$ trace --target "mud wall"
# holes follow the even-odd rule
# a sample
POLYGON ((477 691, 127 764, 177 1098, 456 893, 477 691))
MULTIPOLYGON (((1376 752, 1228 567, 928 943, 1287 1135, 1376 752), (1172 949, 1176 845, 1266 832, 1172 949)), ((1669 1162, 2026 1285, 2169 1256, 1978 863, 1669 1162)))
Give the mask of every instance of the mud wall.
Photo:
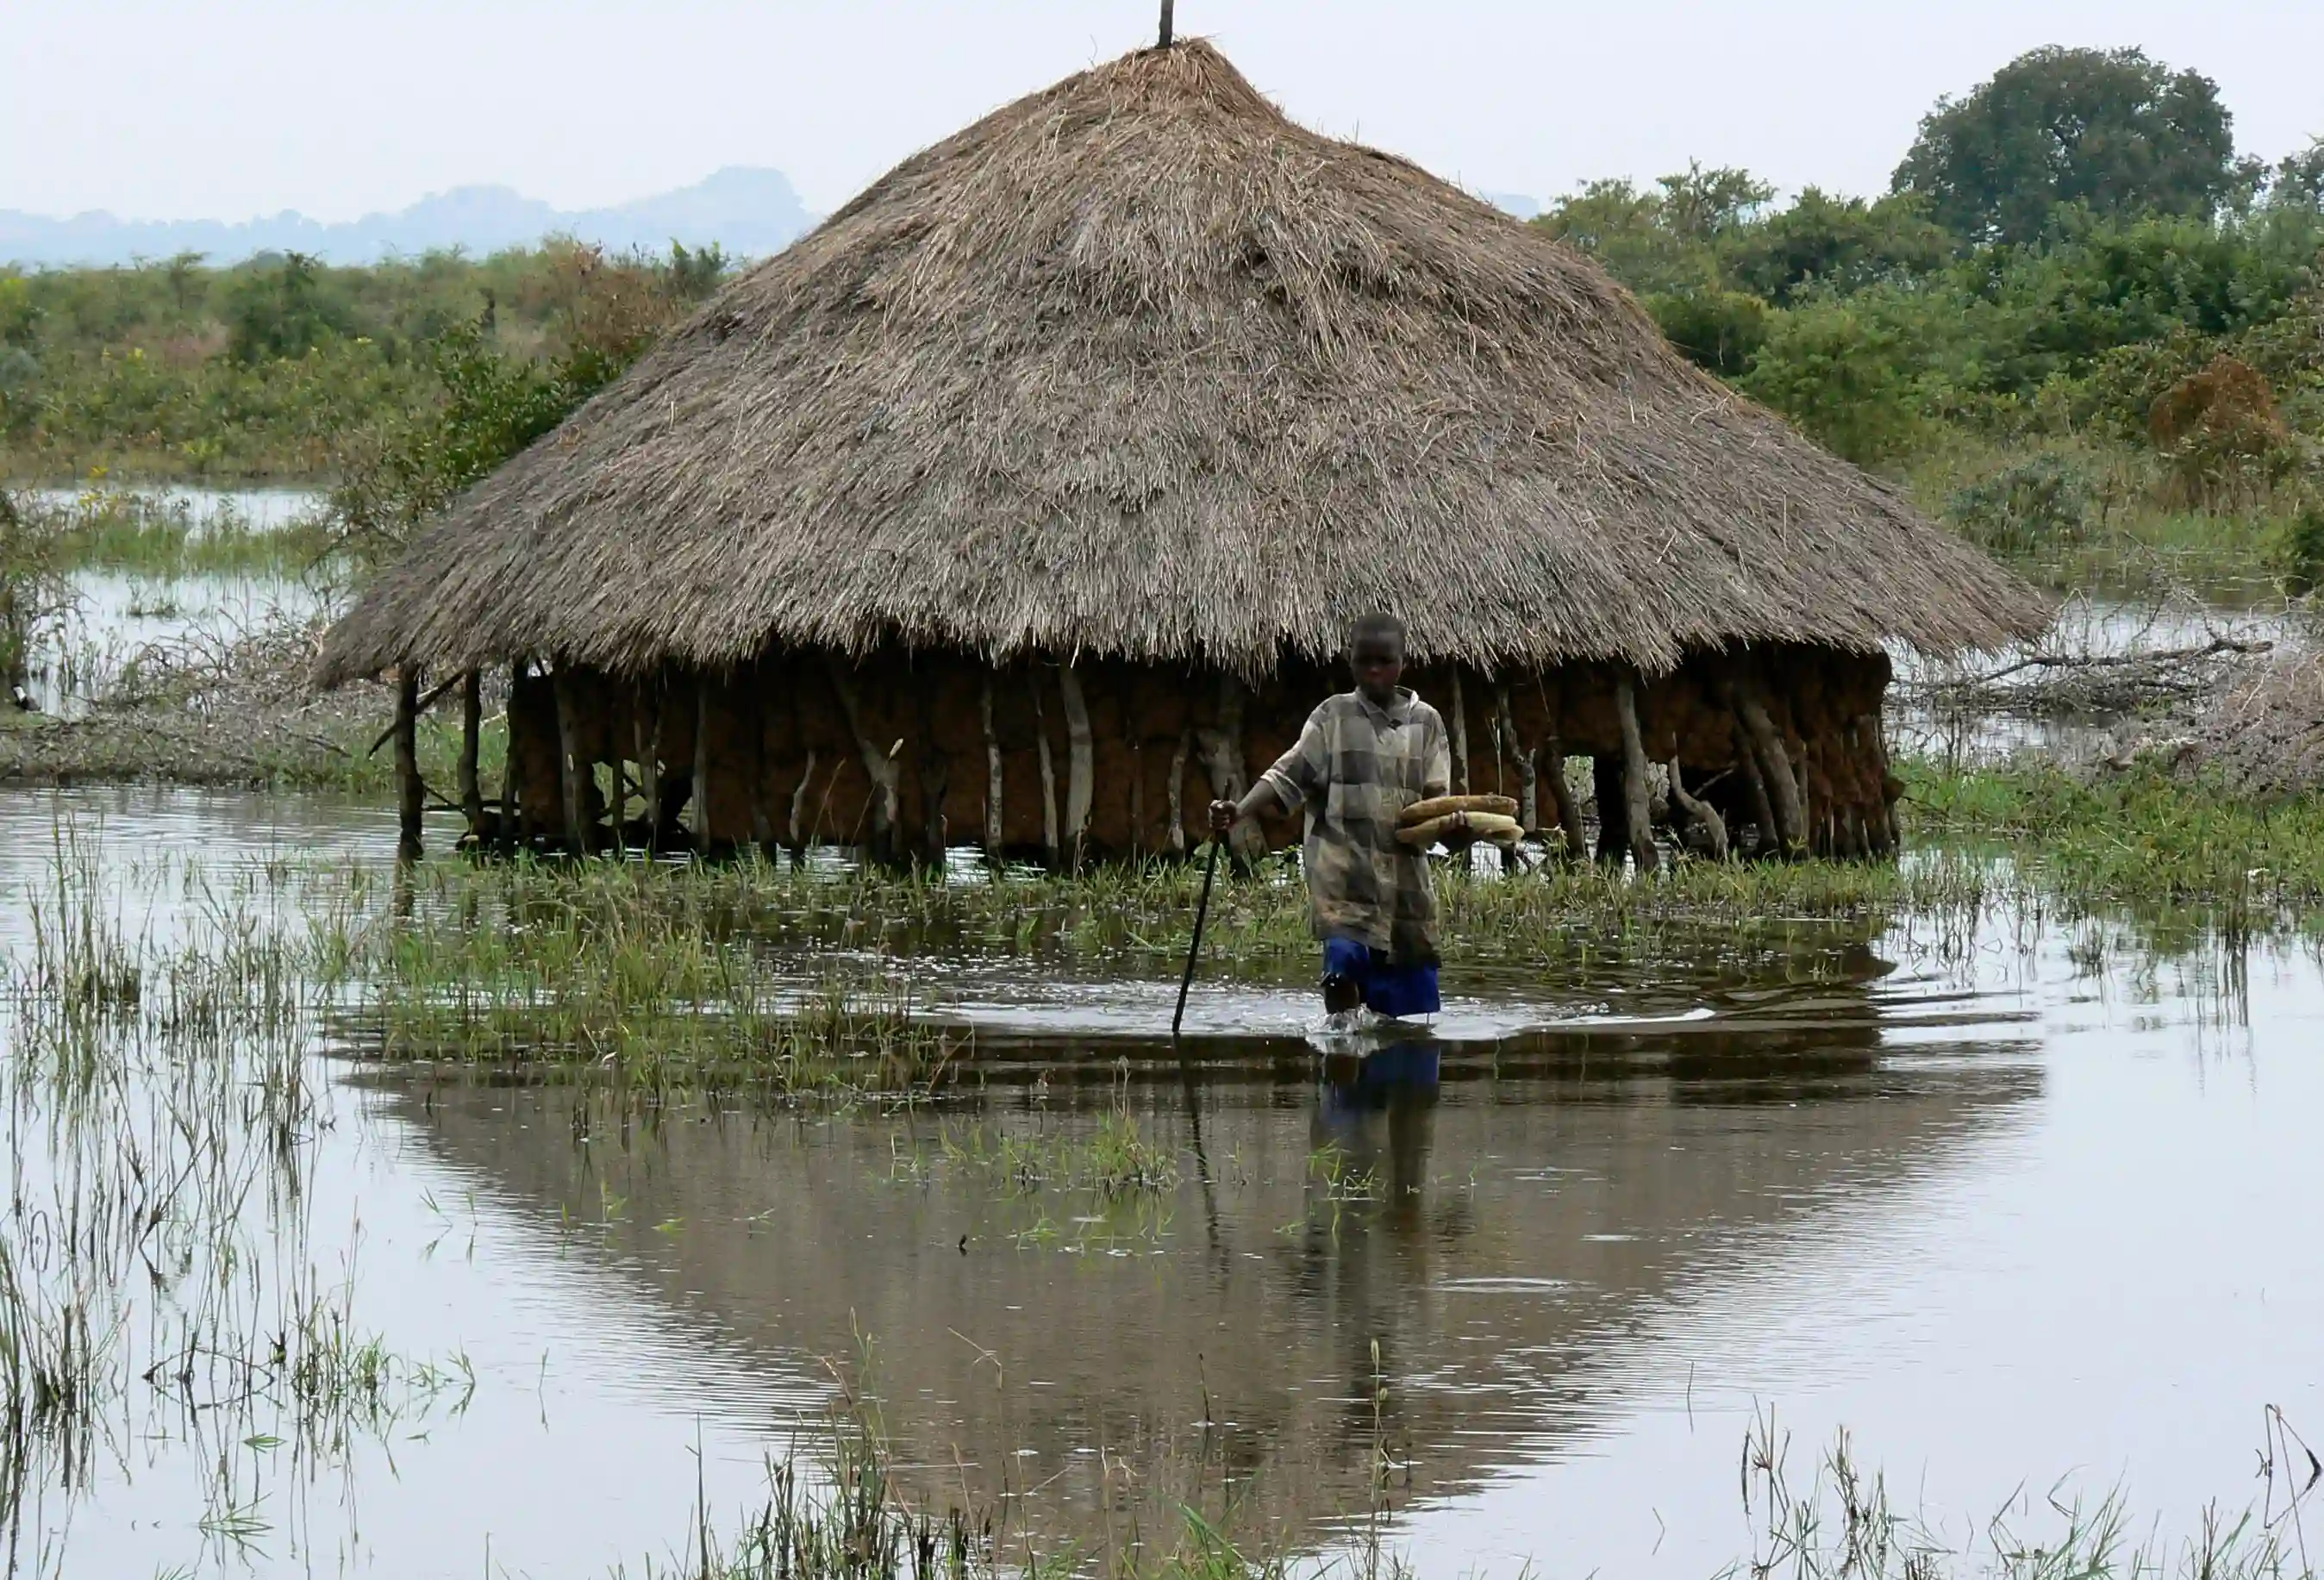
MULTIPOLYGON (((728 674, 614 678, 579 669, 523 668, 511 691, 511 761, 522 837, 566 843, 576 818, 592 845, 664 840, 790 847, 831 841, 902 859, 964 845, 1056 864, 1189 850, 1201 842, 1207 801, 1238 794, 1294 741, 1314 703, 1349 684, 1344 673, 1299 661, 1255 686, 1216 673, 1102 660, 1019 661, 995 670, 963 655, 897 653, 855 662, 788 652, 728 674), (567 807, 565 763, 579 763, 577 805, 567 807), (621 827, 606 813, 619 796, 621 827)), ((1880 709, 1890 670, 1886 657, 1788 647, 1692 659, 1670 674, 1643 679, 1610 664, 1497 677, 1465 668, 1415 667, 1406 682, 1443 713, 1452 738, 1455 789, 1510 794, 1554 846, 1582 833, 1582 793, 1561 793, 1569 760, 1585 756, 1618 776, 1626 758, 1620 700, 1627 681, 1663 823, 1669 772, 1719 814, 1741 847, 1790 847, 1854 855, 1894 848, 1894 790, 1881 746, 1880 709)), ((1265 818, 1246 852, 1296 842, 1296 818, 1265 818)))

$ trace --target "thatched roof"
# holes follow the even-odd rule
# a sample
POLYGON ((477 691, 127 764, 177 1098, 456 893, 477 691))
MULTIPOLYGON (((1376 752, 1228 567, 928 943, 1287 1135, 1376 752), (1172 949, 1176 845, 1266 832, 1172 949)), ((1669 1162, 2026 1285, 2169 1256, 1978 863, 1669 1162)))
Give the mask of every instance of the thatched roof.
POLYGON ((328 640, 320 673, 331 683, 406 661, 454 668, 538 654, 630 671, 663 661, 721 668, 783 644, 862 652, 888 643, 1197 661, 1261 673, 1287 651, 1333 653, 1354 614, 1384 605, 1406 616, 1419 653, 1490 666, 1617 656, 1660 670, 1691 647, 1791 641, 1868 650, 1896 638, 1934 651, 1997 644, 2038 627, 2045 610, 2027 587, 1876 482, 1688 365, 1600 268, 1407 162, 1296 126, 1204 42, 1128 55, 1019 101, 906 161, 790 249, 745 273, 563 425, 468 493, 368 590, 328 640))

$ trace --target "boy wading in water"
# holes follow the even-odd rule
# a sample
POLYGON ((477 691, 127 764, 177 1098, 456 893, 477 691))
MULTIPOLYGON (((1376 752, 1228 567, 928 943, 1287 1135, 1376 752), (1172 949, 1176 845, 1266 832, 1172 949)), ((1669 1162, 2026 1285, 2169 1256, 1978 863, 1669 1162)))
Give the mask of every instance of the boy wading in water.
MULTIPOLYGON (((1438 712, 1399 684, 1405 659, 1406 627, 1396 616, 1374 613, 1356 622, 1349 648, 1357 689, 1331 697, 1314 709, 1297 741, 1239 801, 1213 801, 1211 827, 1220 836, 1270 805, 1305 811, 1303 864, 1310 890, 1314 929, 1324 947, 1323 989, 1326 1012, 1336 1014, 1364 1005, 1387 1017, 1433 1014, 1440 1009, 1435 899, 1425 855, 1397 839, 1397 816, 1407 805, 1449 792, 1450 756, 1447 731, 1438 712)), ((1457 817, 1448 832, 1457 838, 1467 824, 1457 817)))

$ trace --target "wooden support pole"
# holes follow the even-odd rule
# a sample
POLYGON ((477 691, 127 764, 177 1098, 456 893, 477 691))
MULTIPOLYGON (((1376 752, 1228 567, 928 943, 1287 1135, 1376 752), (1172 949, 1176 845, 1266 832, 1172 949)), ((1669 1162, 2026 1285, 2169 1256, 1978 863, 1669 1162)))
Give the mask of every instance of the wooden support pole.
POLYGON ((1757 855, 1763 858, 1780 855, 1782 841, 1766 784, 1759 767, 1753 744, 1739 713, 1730 714, 1730 718, 1737 771, 1743 783, 1757 836, 1757 855))
POLYGON ((468 842, 481 846, 489 841, 479 771, 480 739, 482 717, 480 676, 471 668, 462 679, 462 742, 457 768, 456 789, 466 826, 468 842))
POLYGON ((986 758, 987 780, 984 804, 984 847, 988 860, 998 864, 1001 857, 1004 836, 1002 790, 1002 754, 994 723, 992 674, 988 669, 981 679, 980 712, 986 758))
POLYGON ((1183 799, 1185 774, 1193 746, 1193 733, 1191 727, 1182 729, 1170 764, 1167 796, 1169 825, 1168 847, 1174 854, 1184 855, 1186 849, 1183 799))
POLYGON ((1725 688, 1729 704, 1741 722, 1749 753, 1755 759, 1771 806, 1777 848, 1787 855, 1798 854, 1807 835, 1805 812, 1795 775, 1783 741, 1754 687, 1729 680, 1725 688))
POLYGON ((747 716, 747 747, 745 756, 750 780, 749 800, 752 841, 761 855, 771 857, 775 845, 771 809, 769 803, 768 764, 765 744, 766 727, 764 699, 767 689, 761 682, 761 671, 753 668, 742 701, 747 716))
MULTIPOLYGON (((606 777, 605 792, 601 800, 606 813, 608 846, 618 859, 626 859, 626 813, 630 782, 625 769, 625 756, 621 737, 625 707, 621 685, 608 677, 604 685, 605 753, 603 763, 606 777)), ((596 788, 599 762, 592 761, 586 781, 594 793, 596 788)))
POLYGON ((1134 860, 1146 855, 1145 827, 1145 790, 1141 737, 1135 733, 1137 726, 1133 721, 1127 744, 1130 762, 1130 823, 1129 853, 1134 860))
POLYGON ((1622 779, 1629 852, 1640 873, 1655 871, 1659 862, 1650 817, 1649 769, 1636 706, 1636 689, 1631 678, 1626 673, 1616 680, 1615 698, 1622 741, 1622 779))
POLYGON ((916 756, 915 766, 921 800, 922 820, 921 853, 923 859, 941 869, 949 845, 949 823, 945 808, 949 790, 950 759, 937 744, 932 713, 923 709, 922 747, 916 756))
POLYGON ((790 803, 788 829, 788 844, 795 858, 803 853, 807 837, 811 831, 803 827, 804 803, 808 793, 816 764, 816 753, 810 747, 807 752, 801 778, 793 793, 790 803))
POLYGON ((1453 790, 1458 794, 1471 794, 1471 774, 1466 713, 1463 688, 1460 668, 1456 665, 1452 668, 1451 679, 1452 707, 1450 742, 1452 759, 1453 790))
MULTIPOLYGON (((1540 829, 1537 783, 1536 755, 1519 740, 1506 684, 1497 690, 1497 724, 1499 736, 1499 746, 1515 760, 1518 785, 1519 821, 1526 836, 1537 835, 1540 829)), ((1501 752, 1497 748, 1497 769, 1501 752)))
POLYGON ((1059 666, 1058 675, 1068 734, 1068 777, 1064 834, 1069 865, 1077 871, 1082 864, 1093 798, 1093 744, 1085 695, 1070 661, 1059 666))
POLYGON ((1682 763, 1674 752, 1668 764, 1670 802, 1682 843, 1712 860, 1726 861, 1730 854, 1730 838, 1723 818, 1715 808, 1692 794, 1685 787, 1682 763))
POLYGON ((1548 789, 1556 822, 1563 837, 1565 858, 1575 861, 1586 859, 1589 855, 1586 828, 1579 803, 1572 795, 1567 779, 1567 758, 1559 737, 1552 735, 1543 750, 1541 781, 1548 789))
POLYGON ((696 855, 708 855, 712 837, 709 799, 710 772, 711 678, 706 671, 696 678, 696 718, 692 791, 693 835, 696 855))
POLYGON ((884 752, 868 731, 860 698, 852 680, 835 660, 826 668, 859 751, 867 778, 874 789, 872 845, 876 855, 884 862, 896 859, 895 845, 900 812, 900 769, 897 758, 903 744, 900 738, 884 752))
POLYGON ((558 732, 559 781, 562 794, 565 836, 568 849, 576 855, 586 855, 588 849, 587 831, 584 818, 584 783, 591 766, 582 760, 579 738, 578 702, 567 670, 561 665, 551 675, 558 732))
MULTIPOLYGON (((459 682, 459 676, 456 675, 434 686, 425 696, 417 698, 413 711, 414 719, 423 715, 459 682)), ((389 744, 396 727, 392 719, 388 727, 374 737, 366 753, 366 757, 375 755, 382 747, 389 744)))
POLYGON ((1037 668, 1030 671, 1030 688, 1036 729, 1036 747, 1042 793, 1042 839, 1045 865, 1053 872, 1059 868, 1060 846, 1055 764, 1046 725, 1046 714, 1041 703, 1037 668))
POLYGON ((507 725, 503 767, 502 791, 499 816, 499 834, 503 843, 512 845, 523 837, 525 809, 521 800, 519 753, 518 700, 525 678, 523 661, 518 661, 510 666, 509 699, 505 716, 507 725))
POLYGON ((399 809, 399 858, 415 860, 422 854, 422 827, 424 791, 417 764, 416 724, 419 709, 418 669, 407 663, 399 667, 394 716, 392 726, 399 809))

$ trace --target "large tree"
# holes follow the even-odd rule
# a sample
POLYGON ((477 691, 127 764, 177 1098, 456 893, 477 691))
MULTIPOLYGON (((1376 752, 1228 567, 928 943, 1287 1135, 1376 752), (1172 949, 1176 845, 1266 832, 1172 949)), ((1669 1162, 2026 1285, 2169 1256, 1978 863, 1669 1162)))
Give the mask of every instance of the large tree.
POLYGON ((2048 233, 2060 205, 2080 205, 2103 215, 2156 212, 2207 217, 2236 179, 2229 114, 2220 102, 2216 82, 2192 70, 2175 71, 2135 49, 2107 51, 2048 47, 2021 55, 1961 99, 1942 98, 1922 123, 1919 136, 1893 179, 1894 190, 1923 195, 1932 218, 1969 241, 2025 242, 2048 233))

